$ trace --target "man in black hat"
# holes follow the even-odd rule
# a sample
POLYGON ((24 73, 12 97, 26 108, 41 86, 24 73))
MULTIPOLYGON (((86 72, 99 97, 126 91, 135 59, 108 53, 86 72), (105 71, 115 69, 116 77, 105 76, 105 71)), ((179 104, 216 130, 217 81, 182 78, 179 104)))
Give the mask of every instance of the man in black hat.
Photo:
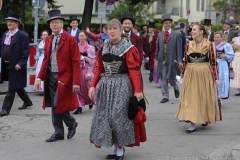
POLYGON ((36 82, 36 89, 39 90, 41 81, 44 80, 44 93, 43 108, 48 107, 52 107, 52 123, 54 127, 55 131, 53 135, 50 138, 46 139, 46 142, 52 142, 64 139, 64 133, 63 120, 68 128, 68 133, 67 138, 70 139, 75 135, 77 124, 75 118, 70 115, 69 111, 72 111, 78 108, 78 99, 76 93, 79 93, 80 89, 80 57, 79 50, 77 42, 74 37, 70 35, 65 31, 63 30, 63 26, 64 18, 62 18, 60 10, 52 10, 48 12, 49 16, 49 20, 46 22, 49 24, 52 31, 52 35, 48 36, 45 41, 45 57, 42 63, 42 66, 38 75, 38 78, 36 82))
POLYGON ((227 43, 231 42, 234 37, 237 37, 238 33, 231 29, 233 28, 232 21, 230 19, 226 19, 223 25, 223 37, 224 41, 229 42, 227 43))
POLYGON ((157 54, 158 68, 157 76, 162 79, 161 80, 161 85, 162 95, 163 99, 159 102, 161 103, 165 103, 169 101, 169 95, 168 82, 172 85, 174 89, 175 97, 178 98, 180 93, 178 87, 176 83, 176 76, 179 71, 179 68, 182 68, 182 38, 180 33, 176 32, 171 29, 172 21, 171 16, 169 15, 163 15, 162 18, 163 31, 158 35, 157 54))
POLYGON ((211 20, 212 19, 204 19, 204 24, 203 25, 205 26, 206 30, 208 33, 208 37, 207 37, 209 41, 213 42, 214 40, 214 31, 211 30, 211 25, 212 27, 211 20))
MULTIPOLYGON (((125 14, 123 18, 121 19, 121 23, 123 27, 123 36, 129 39, 133 45, 137 48, 140 55, 143 55, 143 44, 142 39, 135 34, 131 31, 134 25, 135 25, 135 21, 132 14, 125 14)), ((143 59, 142 56, 139 63, 141 63, 143 59)))
POLYGON ((28 107, 33 105, 32 102, 24 89, 26 87, 27 79, 27 63, 29 55, 29 41, 28 37, 25 33, 18 29, 19 24, 20 22, 18 14, 14 13, 9 13, 8 18, 4 18, 7 20, 7 26, 9 30, 4 33, 2 37, 1 48, 0 52, 1 58, 2 77, 0 77, 2 84, 4 80, 9 82, 8 89, 2 106, 2 110, 0 113, 0 117, 5 116, 9 114, 15 97, 16 92, 23 101, 23 106, 19 107, 19 109, 25 109, 28 107))
POLYGON ((149 22, 148 29, 148 35, 147 33, 146 38, 148 45, 148 49, 149 49, 148 53, 149 53, 146 58, 147 62, 148 61, 150 73, 149 80, 151 83, 153 80, 153 73, 154 65, 154 61, 156 58, 157 42, 157 40, 159 32, 158 30, 154 31, 155 27, 155 23, 153 22, 149 22))
POLYGON ((70 34, 76 38, 78 44, 80 42, 79 38, 80 28, 79 30, 78 25, 80 21, 81 20, 77 18, 77 15, 70 15, 70 18, 69 23, 71 27, 71 30, 68 31, 69 35, 70 34))

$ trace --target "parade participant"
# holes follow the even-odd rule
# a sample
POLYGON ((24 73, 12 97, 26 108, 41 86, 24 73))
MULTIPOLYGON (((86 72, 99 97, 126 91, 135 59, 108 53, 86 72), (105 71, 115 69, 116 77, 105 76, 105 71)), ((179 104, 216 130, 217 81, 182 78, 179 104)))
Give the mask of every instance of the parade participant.
POLYGON ((223 33, 223 40, 228 43, 230 43, 234 37, 237 37, 237 32, 236 32, 230 28, 234 27, 233 26, 231 20, 227 19, 226 19, 223 25, 223 30, 224 28, 223 33))
POLYGON ((80 28, 79 30, 78 25, 80 21, 81 20, 77 18, 77 15, 70 15, 70 18, 69 23, 71 27, 71 30, 67 31, 67 33, 68 33, 75 37, 77 41, 78 44, 80 41, 78 36, 80 32, 80 28))
POLYGON ((108 21, 107 28, 110 40, 106 40, 103 46, 97 54, 96 69, 91 87, 89 91, 89 97, 93 98, 95 88, 98 82, 99 87, 97 96, 96 107, 92 123, 90 137, 90 141, 96 145, 96 147, 112 147, 113 149, 111 153, 105 158, 108 159, 123 160, 124 156, 124 146, 135 143, 134 130, 134 122, 128 118, 128 107, 130 99, 134 93, 139 102, 143 97, 142 91, 141 74, 139 63, 140 57, 138 51, 128 39, 120 37, 123 29, 120 22, 116 19, 108 21))
POLYGON ((75 118, 70 115, 69 111, 75 110, 78 106, 78 98, 76 93, 79 93, 80 87, 79 88, 80 80, 80 56, 78 47, 77 42, 74 37, 69 34, 63 30, 63 26, 64 18, 61 17, 61 10, 51 10, 48 12, 49 16, 49 20, 46 22, 49 24, 52 31, 52 35, 48 36, 45 41, 45 53, 41 69, 38 75, 38 79, 36 82, 36 89, 39 90, 41 81, 44 80, 44 97, 42 106, 45 110, 45 107, 52 107, 52 123, 55 130, 54 134, 50 138, 46 139, 46 142, 52 142, 64 139, 64 133, 63 120, 68 128, 68 133, 67 138, 70 139, 75 135, 77 124, 75 118), (59 81, 66 85, 64 86, 59 83, 59 81), (67 87, 72 88, 72 91, 67 88, 67 87))
POLYGON ((208 40, 212 42, 214 41, 214 30, 213 32, 211 28, 212 24, 211 23, 211 19, 204 19, 204 24, 203 24, 205 27, 208 34, 207 37, 208 40))
POLYGON ((156 60, 158 61, 158 71, 157 76, 162 79, 161 80, 161 87, 163 99, 159 102, 161 103, 165 103, 169 101, 169 95, 168 82, 172 85, 174 89, 175 97, 178 98, 179 96, 179 90, 176 81, 176 76, 179 71, 179 68, 183 67, 182 66, 182 41, 181 34, 172 30, 171 28, 172 22, 171 16, 169 15, 164 15, 163 14, 161 23, 162 23, 164 31, 159 33, 158 38, 157 46, 158 44, 157 52, 157 56, 156 60))
MULTIPOLYGON (((143 42, 143 50, 144 54, 143 52, 144 55, 141 55, 142 60, 143 59, 145 54, 145 56, 148 55, 149 55, 149 51, 148 46, 146 39, 140 32, 140 26, 137 24, 136 23, 132 29, 132 32, 136 34, 137 36, 141 37, 141 38, 143 42)), ((142 61, 140 64, 141 67, 142 63, 142 61)))
MULTIPOLYGON (((146 61, 147 60, 149 64, 149 68, 150 72, 149 81, 152 82, 153 80, 153 75, 154 65, 156 58, 157 44, 157 40, 159 32, 158 31, 154 31, 155 25, 155 23, 153 22, 149 22, 148 29, 148 35, 147 33, 146 38, 148 45, 149 53, 146 57, 146 61)), ((155 74, 154 76, 156 76, 155 74)))
POLYGON ((185 50, 184 52, 186 41, 186 37, 182 31, 180 25, 176 25, 174 28, 175 31, 180 33, 182 38, 182 58, 184 58, 184 54, 185 50))
MULTIPOLYGON (((38 46, 38 50, 35 57, 37 67, 36 65, 36 78, 40 70, 42 63, 42 62, 44 58, 44 48, 45 40, 48 35, 48 31, 46 30, 45 30, 41 32, 41 37, 42 41, 40 42, 38 46)), ((44 82, 42 80, 41 84, 40 89, 39 91, 43 91, 44 82)))
MULTIPOLYGON (((125 14, 123 18, 121 19, 121 23, 123 27, 123 33, 122 35, 126 38, 130 40, 133 45, 137 48, 140 55, 141 57, 143 54, 143 43, 142 39, 135 34, 131 31, 133 27, 135 24, 135 19, 134 19, 132 14, 125 14)), ((140 60, 139 63, 143 62, 142 61, 142 59, 140 56, 140 60)))
POLYGON ((189 41, 186 47, 185 60, 183 71, 181 75, 183 79, 182 89, 180 101, 177 112, 175 116, 179 121, 190 122, 190 127, 186 131, 186 133, 190 133, 196 131, 195 123, 203 124, 204 127, 209 123, 213 123, 217 120, 221 120, 220 111, 219 107, 217 103, 217 92, 214 80, 219 87, 220 84, 218 74, 217 54, 214 52, 215 46, 209 41, 205 38, 207 34, 204 26, 200 24, 194 24, 192 28, 192 33, 193 41, 189 41))
POLYGON ((219 79, 221 83, 219 87, 218 88, 218 93, 221 99, 228 99, 229 95, 229 63, 231 63, 234 59, 234 52, 232 48, 232 45, 223 41, 223 34, 220 32, 215 32, 214 35, 214 41, 218 55, 217 60, 218 63, 219 79))
POLYGON ((32 102, 24 89, 26 87, 27 79, 27 63, 29 55, 29 41, 28 37, 25 33, 18 29, 19 23, 20 25, 19 15, 15 13, 9 13, 8 18, 4 18, 8 21, 7 22, 8 31, 4 32, 2 37, 2 41, 0 46, 1 60, 1 66, 2 70, 1 77, 1 84, 4 80, 9 82, 8 89, 2 106, 2 110, 0 113, 0 117, 5 116, 9 114, 12 107, 16 92, 23 101, 23 105, 17 109, 25 109, 28 107, 33 105, 32 102))
POLYGON ((86 28, 87 34, 88 32, 90 36, 94 39, 101 39, 102 43, 107 39, 109 39, 108 35, 107 34, 107 26, 104 26, 102 30, 104 32, 97 34, 92 33, 88 27, 86 28))
MULTIPOLYGON (((87 43, 88 34, 85 30, 81 30, 79 34, 80 43, 78 44, 80 53, 81 55, 81 62, 82 60, 81 67, 81 72, 80 76, 81 76, 80 90, 80 94, 85 97, 88 97, 88 91, 90 88, 92 80, 94 75, 93 73, 93 69, 95 61, 95 48, 87 43)), ((79 106, 77 109, 73 114, 78 114, 82 112, 82 107, 86 106, 84 105, 89 105, 89 109, 92 109, 93 105, 91 101, 87 100, 80 96, 78 96, 79 102, 79 106)), ((93 100, 94 102, 96 101, 94 100, 93 100)))
POLYGON ((235 55, 234 60, 233 60, 231 65, 233 69, 235 72, 235 78, 231 80, 230 81, 230 87, 238 89, 237 90, 237 94, 236 92, 235 96, 240 96, 240 73, 238 72, 240 69, 240 37, 236 37, 232 39, 233 43, 233 48, 235 52, 235 55))

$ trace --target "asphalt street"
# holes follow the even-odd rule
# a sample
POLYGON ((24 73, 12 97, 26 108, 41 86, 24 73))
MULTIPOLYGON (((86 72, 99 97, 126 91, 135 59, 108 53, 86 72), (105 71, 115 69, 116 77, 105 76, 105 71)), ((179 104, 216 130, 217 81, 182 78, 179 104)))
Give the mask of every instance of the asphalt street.
MULTIPOLYGON (((240 135, 240 97, 234 96, 235 90, 231 88, 230 98, 223 101, 222 113, 223 117, 223 121, 203 127, 197 124, 197 131, 190 134, 184 133, 188 127, 188 123, 179 122, 174 117, 178 107, 179 99, 174 98, 174 90, 170 86, 170 101, 164 104, 160 104, 161 96, 161 91, 158 84, 150 83, 148 80, 149 73, 143 69, 144 89, 145 95, 150 103, 147 107, 146 115, 148 116, 146 124, 148 142, 142 143, 140 147, 126 148, 125 156, 124 160, 188 160, 195 159, 199 160, 214 159, 240 159, 240 157, 232 157, 233 153, 239 153, 240 135)), ((43 96, 35 93, 28 93, 33 102, 33 106, 25 110, 17 110, 22 104, 21 99, 16 95, 14 103, 10 115, 5 117, 0 117, 0 160, 104 160, 106 155, 110 152, 110 148, 102 148, 98 149, 89 142, 89 136, 92 118, 95 108, 90 111, 86 105, 82 113, 78 115, 74 115, 78 123, 77 132, 73 139, 67 140, 66 136, 68 131, 65 127, 65 140, 50 143, 46 143, 45 139, 49 138, 53 132, 51 117, 51 111, 48 107, 45 111, 41 108, 43 96)), ((2 106, 4 94, 0 96, 0 106, 2 106)))

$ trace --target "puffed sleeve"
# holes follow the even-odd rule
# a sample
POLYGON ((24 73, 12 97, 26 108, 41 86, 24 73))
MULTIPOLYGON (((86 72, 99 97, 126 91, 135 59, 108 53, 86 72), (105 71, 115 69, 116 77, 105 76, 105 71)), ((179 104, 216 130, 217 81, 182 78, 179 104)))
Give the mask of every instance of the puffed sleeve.
POLYGON ((140 61, 140 55, 136 47, 133 47, 122 57, 127 59, 126 60, 126 61, 128 69, 130 75, 129 75, 131 83, 133 88, 133 92, 142 92, 143 90, 142 76, 141 73, 139 61, 140 61))
POLYGON ((90 46, 87 50, 87 57, 85 57, 86 63, 87 61, 89 65, 92 66, 95 62, 96 55, 95 54, 95 48, 92 46, 90 46))
POLYGON ((104 71, 103 60, 102 61, 102 56, 101 51, 102 53, 102 46, 97 53, 97 54, 94 70, 94 77, 92 82, 91 87, 96 87, 96 86, 99 81, 101 77, 101 75, 104 71))
POLYGON ((182 74, 184 74, 186 66, 188 62, 188 58, 187 55, 188 57, 187 53, 189 45, 189 43, 188 41, 185 45, 185 52, 183 61, 183 65, 182 74))
POLYGON ((216 48, 213 47, 213 43, 212 42, 209 46, 208 51, 208 55, 210 63, 211 69, 212 67, 213 76, 215 80, 219 80, 218 70, 217 55, 216 48), (215 48, 215 52, 214 50, 215 48))
POLYGON ((228 43, 227 42, 224 46, 224 51, 226 55, 226 59, 225 57, 226 61, 231 62, 234 60, 234 52, 232 47, 233 46, 228 43))

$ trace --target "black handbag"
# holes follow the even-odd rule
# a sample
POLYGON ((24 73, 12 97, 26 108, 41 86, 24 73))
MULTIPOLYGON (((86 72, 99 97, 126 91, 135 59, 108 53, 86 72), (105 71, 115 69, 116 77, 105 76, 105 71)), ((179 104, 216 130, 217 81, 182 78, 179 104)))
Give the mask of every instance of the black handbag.
POLYGON ((144 99, 143 99, 138 102, 137 98, 134 96, 130 98, 128 109, 128 117, 130 120, 134 120, 138 110, 138 107, 142 107, 145 113, 146 109, 146 104, 144 99))

